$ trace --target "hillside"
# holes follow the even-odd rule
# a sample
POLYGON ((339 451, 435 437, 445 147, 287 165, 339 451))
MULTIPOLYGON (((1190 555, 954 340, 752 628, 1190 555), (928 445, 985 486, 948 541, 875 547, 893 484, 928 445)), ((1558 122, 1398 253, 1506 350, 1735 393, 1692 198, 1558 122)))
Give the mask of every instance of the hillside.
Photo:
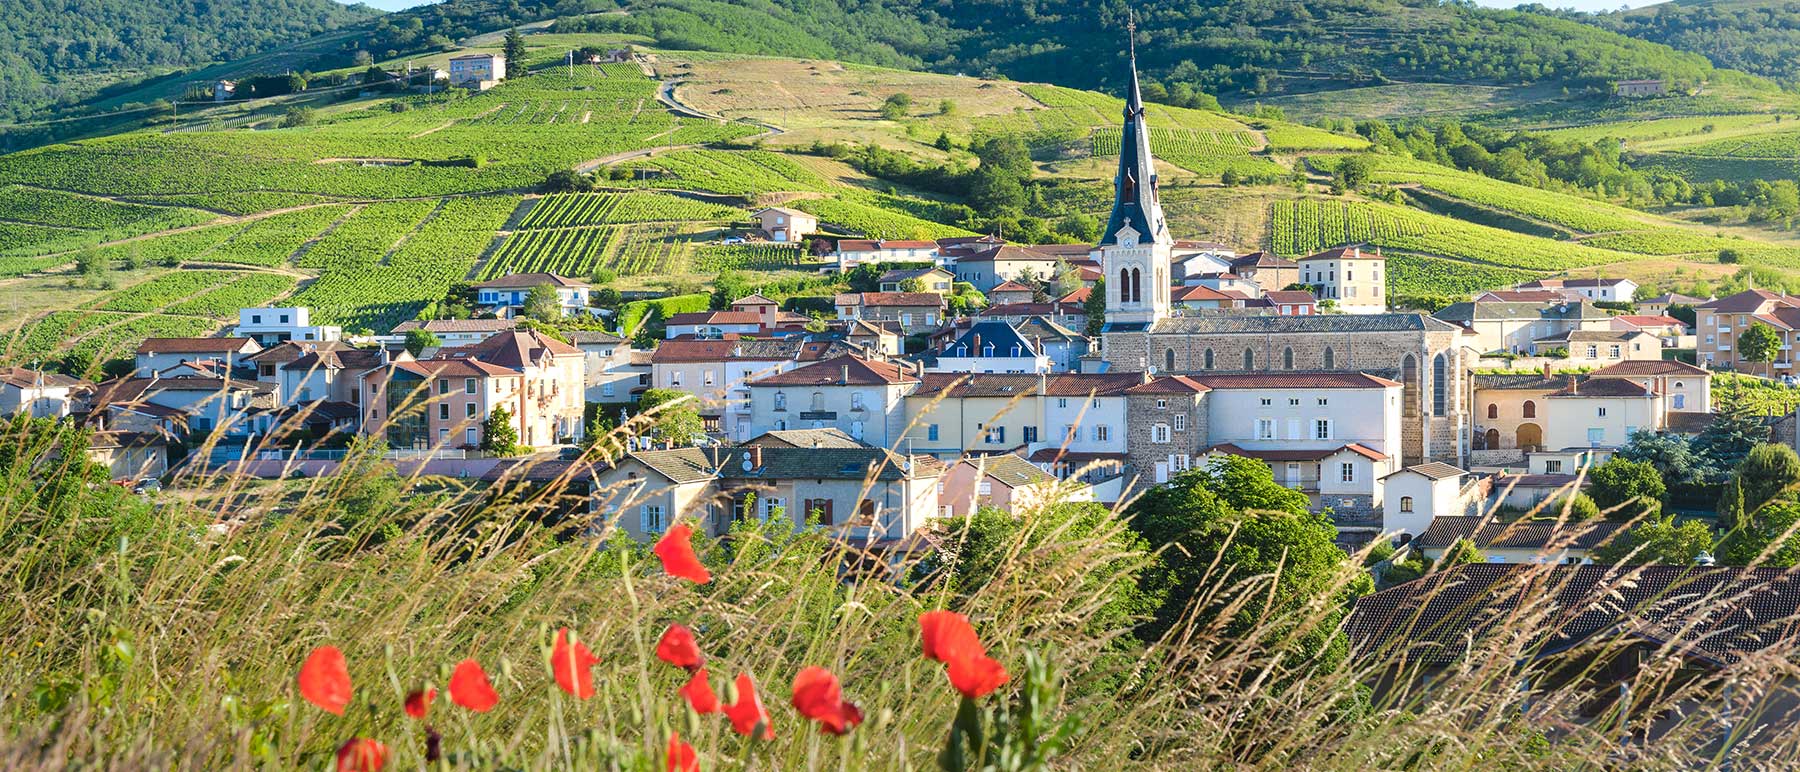
POLYGON ((1578 17, 1599 27, 1641 39, 1704 55, 1717 67, 1734 69, 1790 83, 1800 76, 1800 5, 1768 0, 1695 0, 1688 2, 1666 2, 1625 11, 1578 17))
POLYGON ((89 0, 85 2, 29 2, 12 0, 0 6, 0 119, 24 119, 47 107, 74 105, 116 82, 215 61, 239 59, 376 17, 379 13, 364 6, 347 6, 332 0, 159 0, 153 3, 130 0, 89 0))

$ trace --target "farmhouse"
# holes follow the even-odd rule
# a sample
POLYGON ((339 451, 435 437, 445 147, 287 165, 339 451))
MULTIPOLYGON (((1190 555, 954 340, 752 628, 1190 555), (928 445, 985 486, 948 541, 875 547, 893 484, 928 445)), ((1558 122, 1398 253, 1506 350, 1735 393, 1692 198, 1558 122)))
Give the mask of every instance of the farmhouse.
POLYGON ((757 220, 761 231, 772 242, 798 242, 804 235, 818 232, 818 218, 814 215, 800 210, 784 207, 770 207, 753 212, 752 217, 757 220))
POLYGON ((503 55, 495 53, 476 53, 452 57, 449 61, 449 81, 451 85, 481 91, 492 87, 506 79, 507 61, 503 55))

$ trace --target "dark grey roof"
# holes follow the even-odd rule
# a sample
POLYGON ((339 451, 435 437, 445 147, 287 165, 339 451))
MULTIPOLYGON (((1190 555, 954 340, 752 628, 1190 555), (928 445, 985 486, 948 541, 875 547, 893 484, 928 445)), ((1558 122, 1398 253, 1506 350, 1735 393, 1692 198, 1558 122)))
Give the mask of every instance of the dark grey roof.
POLYGON ((1054 480, 1052 476, 1022 457, 1008 453, 1003 453, 963 459, 963 463, 979 468, 985 476, 991 477, 1012 488, 1031 485, 1054 480))
POLYGON ((1355 333, 1404 331, 1445 331, 1458 329, 1448 324, 1420 313, 1296 315, 1232 315, 1171 317, 1157 321, 1151 331, 1157 334, 1228 334, 1232 333, 1283 334, 1336 332, 1355 333))
POLYGON ((850 448, 871 447, 867 444, 857 440, 841 430, 834 428, 822 428, 820 429, 771 430, 747 441, 746 446, 812 448, 832 447, 837 448, 850 448))
POLYGON ((1461 323, 1471 321, 1518 319, 1561 320, 1599 319, 1609 316, 1607 312, 1590 302, 1507 302, 1503 301, 1481 302, 1464 301, 1447 306, 1433 315, 1438 320, 1461 323))
POLYGON ((1447 547, 1463 538, 1471 539, 1477 548, 1542 549, 1553 548, 1593 549, 1605 543, 1623 530, 1629 530, 1630 522, 1595 521, 1558 524, 1557 520, 1533 520, 1499 521, 1480 516, 1440 516, 1433 519, 1429 527, 1414 540, 1420 545, 1427 547, 1447 547))
POLYGON ((1441 462, 1428 462, 1407 467, 1400 471, 1416 473, 1434 480, 1438 480, 1466 475, 1466 471, 1453 465, 1441 462))
POLYGON ((957 339, 935 353, 939 356, 964 357, 1034 357, 1039 354, 1038 347, 1031 341, 1022 336, 1014 326, 1003 321, 978 321, 957 339), (994 354, 983 354, 990 346, 994 354))
POLYGON ((1477 373, 1472 376, 1474 385, 1477 390, 1485 389, 1500 390, 1540 390, 1551 391, 1563 389, 1568 385, 1567 376, 1559 374, 1546 378, 1538 371, 1502 374, 1489 374, 1477 373))

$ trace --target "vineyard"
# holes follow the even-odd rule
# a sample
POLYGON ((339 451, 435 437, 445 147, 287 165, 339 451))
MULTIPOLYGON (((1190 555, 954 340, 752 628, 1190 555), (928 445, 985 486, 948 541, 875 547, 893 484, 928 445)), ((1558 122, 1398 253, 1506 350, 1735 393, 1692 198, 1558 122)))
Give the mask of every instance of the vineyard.
POLYGON ((215 215, 189 208, 122 203, 49 190, 26 189, 14 186, 0 189, 0 254, 15 257, 30 257, 74 249, 85 245, 199 224, 211 219, 215 215))
POLYGON ((78 363, 74 369, 83 370, 91 363, 130 355, 142 340, 149 337, 192 337, 207 335, 219 326, 215 321, 194 316, 142 315, 105 311, 54 311, 28 324, 19 332, 0 341, 0 350, 15 363, 70 361, 78 363))
POLYGON ((568 276, 587 276, 596 268, 607 266, 609 257, 619 247, 625 228, 601 226, 515 232, 486 263, 476 279, 485 280, 515 273, 540 272, 568 276))
POLYGON ((297 263, 300 267, 317 268, 347 268, 354 265, 372 265, 378 263, 400 240, 415 229, 424 219, 437 209, 439 202, 427 200, 379 202, 364 206, 304 250, 297 263))
POLYGON ((1390 295, 1463 295, 1485 290, 1508 286, 1538 278, 1541 274, 1458 261, 1412 255, 1395 254, 1387 257, 1387 286, 1390 295))
POLYGON ((580 226, 659 222, 736 220, 744 216, 742 210, 670 195, 654 193, 583 193, 554 195, 537 200, 519 226, 520 230, 580 226))
POLYGON ((1723 405, 1729 400, 1734 400, 1754 414, 1769 417, 1782 417, 1792 414, 1800 404, 1800 388, 1765 379, 1729 373, 1715 373, 1711 387, 1714 406, 1723 405))
POLYGON ((805 199, 789 202, 792 207, 817 215, 822 222, 841 227, 874 238, 899 239, 930 239, 974 235, 971 231, 965 229, 920 218, 839 196, 834 198, 805 199))
POLYGON ((222 243, 204 252, 189 257, 194 260, 205 262, 229 263, 271 267, 284 265, 304 245, 349 211, 348 205, 327 205, 273 215, 250 223, 222 243))
POLYGON ((830 183, 810 169, 780 154, 766 151, 677 150, 649 158, 624 162, 623 168, 639 170, 655 170, 648 178, 632 180, 629 184, 642 187, 691 189, 730 195, 752 195, 772 192, 825 191, 830 189, 830 183))
POLYGON ((692 270, 701 273, 716 273, 728 270, 770 270, 799 268, 804 255, 799 244, 766 244, 712 245, 700 247, 694 255, 692 270))
POLYGON ((1620 263, 1642 258, 1638 255, 1543 239, 1465 222, 1385 203, 1331 200, 1274 201, 1271 205, 1272 250, 1281 255, 1303 255, 1350 243, 1367 243, 1391 249, 1459 259, 1499 267, 1539 271, 1556 271, 1573 267, 1620 263))
POLYGON ((266 306, 294 289, 297 280, 287 275, 268 273, 245 273, 223 286, 163 309, 166 314, 197 316, 213 319, 234 319, 239 309, 266 306))
POLYGON ((1372 144, 1362 137, 1340 134, 1309 126, 1289 123, 1273 123, 1262 130, 1270 150, 1278 152, 1315 151, 1355 151, 1369 148, 1372 144))
POLYGON ((173 303, 223 285, 240 275, 237 271, 187 270, 166 273, 128 288, 118 290, 107 295, 97 307, 98 311, 147 312, 159 310, 173 303))
POLYGON ((1793 160, 1800 155, 1800 131, 1782 132, 1723 138, 1707 142, 1683 146, 1680 150, 1682 154, 1695 156, 1736 158, 1793 160))

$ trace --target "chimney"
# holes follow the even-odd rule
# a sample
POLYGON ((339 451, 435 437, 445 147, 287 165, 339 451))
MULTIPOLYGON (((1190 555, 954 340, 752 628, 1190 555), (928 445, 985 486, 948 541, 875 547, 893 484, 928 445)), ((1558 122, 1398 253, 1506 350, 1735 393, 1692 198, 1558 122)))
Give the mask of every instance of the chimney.
POLYGON ((848 385, 850 365, 846 364, 841 365, 840 381, 840 385, 848 385))
POLYGON ((1547 361, 1542 363, 1541 367, 1543 378, 1547 380, 1551 378, 1552 374, 1552 365, 1547 361))
POLYGON ((1574 373, 1567 376, 1568 390, 1570 394, 1578 394, 1578 388, 1579 382, 1577 377, 1574 373))
POLYGON ((762 449, 760 446, 749 448, 749 456, 753 470, 761 470, 763 466, 762 449))

